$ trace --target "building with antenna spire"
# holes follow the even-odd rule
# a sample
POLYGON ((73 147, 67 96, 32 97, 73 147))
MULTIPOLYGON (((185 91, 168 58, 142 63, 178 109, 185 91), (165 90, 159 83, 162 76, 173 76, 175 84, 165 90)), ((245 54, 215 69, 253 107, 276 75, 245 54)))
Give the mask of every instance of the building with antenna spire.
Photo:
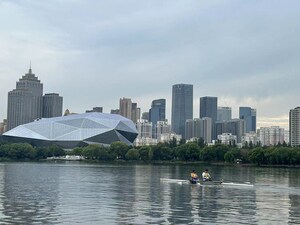
MULTIPOLYGON (((28 73, 22 76, 16 83, 16 88, 9 92, 8 93, 7 119, 7 130, 9 130, 20 125, 34 121, 43 117, 43 85, 36 75, 32 73, 31 62, 30 63, 28 73)), ((61 116, 62 112, 62 104, 61 109, 57 109, 57 111, 60 111, 60 115, 54 115, 57 116, 61 116)))

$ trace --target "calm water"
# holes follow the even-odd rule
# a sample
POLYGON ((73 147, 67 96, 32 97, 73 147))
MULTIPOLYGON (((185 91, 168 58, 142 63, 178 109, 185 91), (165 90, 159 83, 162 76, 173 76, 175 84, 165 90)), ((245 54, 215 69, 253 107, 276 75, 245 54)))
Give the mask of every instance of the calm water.
POLYGON ((165 165, 89 164, 77 162, 65 162, 61 163, 0 163, 0 224, 156 224, 300 224, 300 169, 230 167, 196 165, 165 165), (175 183, 161 182, 160 178, 186 179, 191 169, 201 171, 207 167, 215 179, 222 179, 227 182, 241 183, 246 182, 253 183, 253 187, 231 185, 211 186, 203 186, 175 183))

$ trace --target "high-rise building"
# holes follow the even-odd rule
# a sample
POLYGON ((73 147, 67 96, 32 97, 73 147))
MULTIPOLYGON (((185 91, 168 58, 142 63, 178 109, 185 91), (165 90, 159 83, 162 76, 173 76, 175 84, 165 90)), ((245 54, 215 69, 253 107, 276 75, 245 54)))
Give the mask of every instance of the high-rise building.
POLYGON ((217 121, 227 121, 232 119, 232 111, 231 107, 217 107, 217 121))
POLYGON ((16 84, 16 88, 8 93, 7 121, 8 125, 7 124, 7 129, 9 130, 19 125, 31 122, 37 119, 42 117, 43 91, 43 85, 33 73, 30 66, 29 72, 24 75, 19 80, 16 84))
POLYGON ((172 116, 171 120, 172 131, 176 133, 176 134, 180 134, 184 139, 185 137, 185 123, 187 119, 192 119, 193 117, 193 85, 189 84, 176 84, 172 86, 172 116))
POLYGON ((215 123, 217 120, 217 97, 210 97, 206 96, 200 98, 200 108, 199 112, 200 118, 207 117, 208 117, 212 119, 212 128, 211 135, 212 139, 216 139, 217 137, 217 135, 215 129, 215 123))
POLYGON ((270 127, 261 127, 259 128, 257 133, 262 146, 274 146, 280 143, 281 144, 283 144, 284 140, 284 128, 280 128, 279 126, 272 126, 270 127))
POLYGON ((63 97, 59 96, 59 94, 55 93, 48 93, 50 94, 45 94, 43 97, 43 118, 49 118, 62 116, 63 106, 63 97))
POLYGON ((120 115, 129 119, 133 118, 132 117, 132 102, 130 98, 126 98, 122 97, 124 98, 120 99, 119 110, 120 108, 120 115))
POLYGON ((138 123, 136 122, 140 119, 140 115, 141 113, 140 108, 137 107, 137 103, 132 103, 131 112, 131 119, 134 123, 138 123))
POLYGON ((153 100, 151 105, 151 109, 149 111, 149 121, 152 122, 153 130, 154 139, 155 137, 156 139, 155 134, 156 134, 155 131, 157 123, 157 121, 163 121, 167 118, 165 118, 166 100, 164 99, 156 99, 158 100, 153 100))
POLYGON ((201 138, 203 139, 205 143, 211 143, 211 135, 212 119, 208 117, 205 117, 201 119, 198 118, 186 120, 185 135, 186 139, 188 140, 196 138, 201 138))
POLYGON ((247 133, 251 131, 257 132, 256 131, 256 109, 252 109, 251 107, 239 107, 239 117, 240 119, 244 119, 246 122, 246 131, 247 133))
POLYGON ((137 107, 137 103, 132 103, 131 99, 129 98, 121 98, 120 101, 119 114, 127 118, 132 120, 135 124, 140 118, 140 113, 141 115, 140 108, 137 107))
POLYGON ((296 146, 300 146, 300 107, 296 107, 295 109, 291 109, 289 113, 289 128, 290 136, 289 141, 292 147, 296 146))
POLYGON ((216 131, 217 135, 219 135, 225 133, 230 133, 237 136, 237 143, 241 143, 242 139, 242 135, 243 137, 246 132, 245 131, 245 120, 241 119, 231 119, 233 120, 225 121, 217 121, 216 124, 216 131))

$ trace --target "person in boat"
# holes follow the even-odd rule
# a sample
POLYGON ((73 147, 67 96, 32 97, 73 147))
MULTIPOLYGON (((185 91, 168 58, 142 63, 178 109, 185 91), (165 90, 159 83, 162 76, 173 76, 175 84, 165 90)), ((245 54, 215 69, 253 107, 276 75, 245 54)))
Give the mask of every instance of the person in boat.
POLYGON ((192 170, 191 175, 190 181, 193 183, 196 183, 199 179, 199 178, 196 172, 194 171, 196 170, 192 170))
POLYGON ((204 169, 206 170, 202 173, 202 177, 203 181, 211 181, 212 180, 210 174, 208 173, 208 169, 204 169))

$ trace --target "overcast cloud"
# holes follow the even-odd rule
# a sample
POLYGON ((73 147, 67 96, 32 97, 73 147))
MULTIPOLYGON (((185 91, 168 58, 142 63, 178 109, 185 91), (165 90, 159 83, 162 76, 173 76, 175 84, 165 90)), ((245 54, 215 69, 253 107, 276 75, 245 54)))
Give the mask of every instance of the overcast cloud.
POLYGON ((159 98, 167 98, 167 116, 170 122, 172 84, 179 83, 194 84, 194 117, 199 117, 199 98, 203 96, 218 96, 219 106, 230 106, 233 110, 233 116, 238 117, 238 106, 249 106, 257 109, 258 126, 278 125, 287 127, 289 110, 300 105, 299 99, 300 67, 300 1, 252 0, 186 0, 182 1, 170 0, 125 0, 94 1, 78 0, 0 0, 0 106, 0 120, 6 118, 7 102, 7 93, 15 88, 16 82, 28 70, 31 59, 33 72, 37 75, 44 85, 44 93, 59 93, 64 99, 64 109, 79 113, 96 106, 104 106, 104 113, 119 107, 119 98, 127 97, 138 103, 142 112, 148 111, 152 100, 159 98))

